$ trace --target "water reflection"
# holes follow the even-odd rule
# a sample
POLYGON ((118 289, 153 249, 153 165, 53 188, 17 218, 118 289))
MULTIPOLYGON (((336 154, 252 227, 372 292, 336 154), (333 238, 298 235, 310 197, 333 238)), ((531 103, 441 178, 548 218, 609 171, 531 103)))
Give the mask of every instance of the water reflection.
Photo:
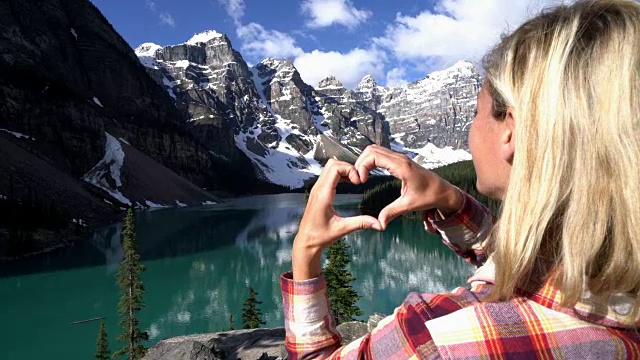
MULTIPOLYGON (((151 343, 170 336, 227 330, 229 314, 233 314, 236 329, 241 327, 241 309, 250 285, 258 291, 267 326, 282 326, 279 274, 290 269, 291 246, 303 209, 302 195, 280 195, 242 199, 235 203, 196 209, 163 210, 137 214, 138 244, 147 270, 143 275, 146 291, 144 299, 147 306, 140 314, 140 322, 150 335, 151 343)), ((98 325, 68 326, 70 321, 106 315, 108 333, 115 339, 117 332, 117 291, 114 274, 122 255, 120 244, 121 225, 117 224, 96 232, 90 241, 44 258, 30 260, 17 265, 0 279, 0 315, 11 328, 0 326, 0 338, 6 339, 8 358, 38 359, 44 347, 53 358, 89 358, 93 354, 98 325), (77 346, 68 346, 71 338, 77 346)), ((366 315, 376 312, 391 313, 409 291, 442 292, 463 284, 470 271, 469 265, 454 255, 436 238, 425 233, 420 222, 396 220, 385 232, 361 231, 347 236, 352 258, 351 269, 356 278, 354 287, 362 297, 358 304, 366 315)), ((346 196, 339 199, 339 203, 348 204, 338 209, 345 216, 356 214, 358 210, 351 206, 358 199, 346 196)))

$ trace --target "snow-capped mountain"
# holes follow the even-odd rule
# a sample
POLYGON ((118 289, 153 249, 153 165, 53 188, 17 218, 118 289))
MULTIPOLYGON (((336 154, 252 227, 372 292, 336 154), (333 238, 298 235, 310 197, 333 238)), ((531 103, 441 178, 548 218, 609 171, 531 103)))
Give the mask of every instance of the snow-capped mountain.
POLYGON ((298 188, 319 173, 324 162, 333 157, 353 161, 364 148, 373 143, 389 147, 389 131, 382 115, 360 103, 353 96, 354 92, 346 89, 339 82, 315 89, 304 83, 291 61, 269 58, 250 68, 225 35, 211 31, 199 34, 182 44, 162 47, 147 42, 135 50, 141 62, 156 81, 164 86, 177 105, 186 108, 190 115, 186 125, 213 154, 230 160, 240 158, 239 152, 250 160, 259 176, 273 183, 298 188))
POLYGON ((455 149, 468 149, 467 138, 469 127, 474 116, 476 108, 476 96, 482 84, 482 78, 478 71, 472 63, 465 61, 459 61, 451 67, 444 70, 431 73, 422 79, 404 86, 392 88, 378 86, 373 78, 366 76, 358 86, 357 90, 363 100, 367 101, 379 112, 384 115, 389 124, 392 137, 403 145, 410 148, 421 148, 431 143, 439 147, 449 146, 455 149))
MULTIPOLYGON (((431 74, 421 80, 403 87, 391 88, 379 86, 371 75, 366 76, 355 89, 346 89, 339 80, 331 76, 319 82, 315 88, 305 83, 291 61, 269 58, 250 68, 225 35, 213 30, 195 35, 183 44, 164 47, 150 43, 141 44, 135 51, 141 62, 156 81, 164 86, 177 105, 186 108, 190 115, 187 126, 213 154, 230 160, 239 158, 238 150, 250 160, 259 176, 271 182, 296 188, 319 173, 324 162, 333 157, 353 162, 364 148, 373 143, 414 154, 410 149, 420 149, 430 143, 441 147, 466 148, 466 135, 475 107, 475 96, 481 82, 480 76, 471 63, 459 62, 449 69, 431 74)), ((446 164, 453 160, 436 158, 434 153, 430 163, 446 164)))

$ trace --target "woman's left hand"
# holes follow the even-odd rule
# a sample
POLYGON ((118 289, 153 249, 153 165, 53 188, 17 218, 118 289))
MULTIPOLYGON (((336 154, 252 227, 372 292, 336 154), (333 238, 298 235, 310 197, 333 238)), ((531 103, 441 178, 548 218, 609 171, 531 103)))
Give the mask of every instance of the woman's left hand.
POLYGON ((354 231, 362 229, 382 229, 378 219, 368 216, 341 217, 335 210, 333 206, 333 201, 335 197, 337 184, 342 180, 347 180, 354 184, 360 184, 360 178, 355 167, 348 163, 332 159, 328 161, 309 195, 307 206, 304 213, 293 245, 292 258, 293 276, 294 280, 305 280, 319 276, 321 272, 321 256, 324 249, 342 237, 354 231))

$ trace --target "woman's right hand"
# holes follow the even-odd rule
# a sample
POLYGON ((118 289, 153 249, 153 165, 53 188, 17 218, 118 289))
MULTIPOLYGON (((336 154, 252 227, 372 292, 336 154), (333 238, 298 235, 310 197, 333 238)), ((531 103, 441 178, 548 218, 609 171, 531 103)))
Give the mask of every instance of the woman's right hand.
POLYGON ((377 145, 370 145, 363 152, 355 163, 355 167, 363 184, 367 180, 369 171, 378 168, 384 168, 393 176, 401 180, 401 196, 383 209, 379 214, 378 219, 383 229, 396 217, 409 212, 436 208, 445 216, 455 213, 462 207, 463 197, 458 189, 434 173, 422 167, 404 155, 377 145))

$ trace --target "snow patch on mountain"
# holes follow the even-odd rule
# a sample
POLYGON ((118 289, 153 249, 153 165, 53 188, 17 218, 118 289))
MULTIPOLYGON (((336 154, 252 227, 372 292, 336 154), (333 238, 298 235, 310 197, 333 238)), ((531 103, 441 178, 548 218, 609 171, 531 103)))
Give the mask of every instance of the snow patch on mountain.
POLYGON ((162 48, 163 47, 159 45, 154 43, 147 42, 140 45, 134 50, 136 55, 139 56, 147 56, 154 57, 156 52, 162 48))
POLYGON ((415 102, 424 100, 425 96, 428 96, 432 94, 456 83, 459 78, 473 76, 476 67, 471 63, 467 61, 459 61, 451 67, 441 71, 432 72, 424 78, 411 85, 406 87, 407 91, 407 100, 415 102))
POLYGON ((122 186, 121 174, 121 170, 124 164, 124 160, 125 154, 118 139, 105 132, 106 139, 105 150, 105 155, 101 161, 83 176, 83 180, 97 187, 102 189, 108 193, 114 198, 124 204, 132 205, 131 201, 124 196, 119 190, 122 186))
POLYGON ((213 30, 209 30, 204 32, 194 34, 194 36, 187 41, 186 44, 192 45, 196 45, 200 43, 206 43, 211 40, 221 38, 223 35, 213 30))
POLYGON ((428 169, 435 168, 453 163, 473 159, 470 153, 462 149, 454 149, 449 146, 442 148, 440 148, 430 142, 424 147, 416 149, 406 147, 401 138, 406 134, 402 133, 398 133, 393 135, 391 143, 391 149, 397 152, 404 154, 422 166, 428 169))
POLYGON ((158 204, 148 200, 145 200, 145 204, 146 204, 148 208, 155 209, 160 209, 173 207, 166 205, 158 204))
POLYGON ((436 168, 442 166, 462 161, 471 160, 473 159, 470 153, 462 149, 458 149, 456 150, 449 146, 443 148, 439 148, 431 143, 420 149, 406 149, 404 150, 418 154, 413 159, 415 162, 428 169, 436 168))
MULTIPOLYGON (((235 138, 237 147, 244 152, 258 167, 263 173, 267 180, 273 183, 294 188, 298 188, 303 186, 305 181, 314 177, 320 173, 322 168, 318 162, 313 159, 313 150, 303 156, 294 154, 292 148, 283 138, 276 149, 265 148, 266 154, 262 156, 256 154, 247 148, 247 143, 252 136, 244 133, 240 133, 235 138)), ((254 138, 253 141, 259 141, 254 138)))
POLYGON ((154 43, 143 43, 137 47, 134 51, 137 56, 142 64, 146 67, 156 69, 158 68, 157 61, 155 57, 156 52, 163 47, 154 43))
POLYGON ((306 154, 300 154, 285 140, 290 134, 294 134, 311 142, 315 145, 317 142, 317 138, 303 134, 298 129, 294 129, 290 120, 284 119, 273 111, 265 96, 265 82, 269 79, 260 76, 258 70, 254 66, 251 70, 256 89, 260 97, 260 106, 265 107, 276 120, 275 127, 280 138, 279 142, 265 146, 257 138, 263 130, 259 127, 252 129, 253 134, 240 132, 235 138, 236 144, 257 166, 268 180, 273 183, 294 188, 303 186, 305 181, 319 174, 323 168, 313 157, 315 147, 306 154), (263 147, 263 154, 257 154, 248 148, 248 141, 263 147))
POLYGON ((30 136, 17 132, 12 131, 5 129, 0 129, 0 131, 8 133, 19 139, 28 139, 34 141, 35 141, 35 138, 33 138, 30 136))

